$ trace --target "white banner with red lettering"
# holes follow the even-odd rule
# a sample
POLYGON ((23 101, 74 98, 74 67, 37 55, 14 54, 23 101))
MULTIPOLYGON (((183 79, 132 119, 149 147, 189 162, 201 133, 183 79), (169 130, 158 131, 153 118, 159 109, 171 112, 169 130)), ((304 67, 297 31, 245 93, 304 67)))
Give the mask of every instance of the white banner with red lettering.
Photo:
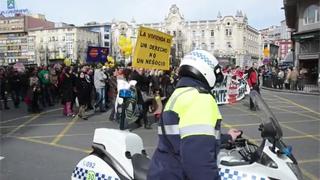
POLYGON ((244 98, 246 94, 249 94, 250 90, 249 86, 247 85, 246 76, 240 77, 235 76, 230 74, 225 74, 225 78, 223 82, 215 87, 213 91, 213 93, 215 96, 218 105, 219 104, 228 104, 237 102, 244 98))

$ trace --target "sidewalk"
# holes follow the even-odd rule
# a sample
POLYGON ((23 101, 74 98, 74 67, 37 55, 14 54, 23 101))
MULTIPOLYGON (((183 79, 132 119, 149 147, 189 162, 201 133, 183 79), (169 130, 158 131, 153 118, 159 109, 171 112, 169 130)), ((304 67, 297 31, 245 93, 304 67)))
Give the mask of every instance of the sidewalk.
POLYGON ((296 90, 279 89, 273 88, 262 86, 260 87, 263 89, 273 91, 281 92, 292 93, 299 94, 316 95, 320 95, 320 87, 315 85, 306 85, 304 89, 304 91, 296 90))

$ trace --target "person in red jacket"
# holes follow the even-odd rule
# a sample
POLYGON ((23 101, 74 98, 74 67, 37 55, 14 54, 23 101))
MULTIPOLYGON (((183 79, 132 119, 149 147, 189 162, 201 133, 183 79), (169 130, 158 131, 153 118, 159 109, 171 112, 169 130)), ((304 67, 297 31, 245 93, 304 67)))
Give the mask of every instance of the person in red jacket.
MULTIPOLYGON (((250 90, 255 90, 259 93, 260 93, 259 84, 259 76, 257 68, 258 67, 257 63, 253 63, 253 65, 248 71, 248 79, 247 79, 249 87, 250 87, 250 90)), ((255 110, 254 107, 254 105, 252 100, 250 97, 250 110, 255 110)))

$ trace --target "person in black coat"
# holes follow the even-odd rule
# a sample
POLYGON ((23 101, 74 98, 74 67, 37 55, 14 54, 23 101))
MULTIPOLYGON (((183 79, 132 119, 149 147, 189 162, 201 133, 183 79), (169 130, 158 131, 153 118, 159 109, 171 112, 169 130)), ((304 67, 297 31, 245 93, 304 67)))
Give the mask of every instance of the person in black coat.
POLYGON ((148 108, 151 104, 152 106, 152 101, 144 101, 142 94, 143 93, 147 94, 148 86, 148 85, 150 82, 147 77, 143 75, 143 70, 141 69, 137 69, 139 70, 134 70, 130 75, 129 80, 136 80, 137 82, 136 86, 137 92, 137 99, 138 97, 137 103, 142 106, 143 111, 141 115, 137 121, 136 122, 140 127, 141 125, 141 119, 143 119, 145 129, 151 129, 151 125, 149 121, 148 120, 147 114, 148 112, 148 108))
POLYGON ((11 94, 12 99, 14 103, 15 108, 18 108, 20 103, 20 94, 22 85, 22 81, 21 77, 18 72, 18 71, 14 69, 13 74, 10 79, 9 82, 10 82, 11 94))
POLYGON ((9 83, 8 79, 6 75, 5 69, 1 68, 0 69, 0 101, 1 99, 0 104, 0 111, 2 108, 1 101, 5 102, 4 103, 4 107, 3 108, 7 110, 11 108, 8 107, 7 100, 7 95, 8 91, 9 83))
POLYGON ((73 112, 71 106, 73 99, 74 94, 73 90, 73 79, 70 68, 68 67, 66 67, 60 77, 61 85, 60 89, 62 94, 62 103, 64 106, 64 112, 63 110, 64 115, 69 116, 73 116, 73 112))
POLYGON ((79 104, 79 109, 78 116, 83 119, 86 120, 87 120, 87 117, 84 116, 87 105, 87 103, 90 99, 90 91, 91 85, 90 87, 90 82, 88 82, 85 76, 86 76, 84 72, 80 72, 79 75, 79 76, 76 81, 76 88, 77 96, 79 104))

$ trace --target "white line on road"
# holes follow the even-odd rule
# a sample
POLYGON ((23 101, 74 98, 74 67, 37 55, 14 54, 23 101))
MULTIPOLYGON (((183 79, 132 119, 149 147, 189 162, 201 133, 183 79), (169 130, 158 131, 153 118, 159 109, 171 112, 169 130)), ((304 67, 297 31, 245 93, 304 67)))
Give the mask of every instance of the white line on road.
POLYGON ((0 160, 4 159, 4 157, 0 156, 0 160))
POLYGON ((0 122, 0 124, 6 123, 18 120, 26 118, 29 118, 30 116, 31 115, 27 115, 25 116, 24 116, 12 119, 0 122))
MULTIPOLYGON (((12 119, 7 120, 0 122, 0 124, 6 123, 22 119, 31 117, 31 115, 28 115, 24 116, 12 119)), ((55 108, 57 109, 53 109, 45 111, 39 114, 44 114, 60 110, 62 110, 62 108, 55 108)))

